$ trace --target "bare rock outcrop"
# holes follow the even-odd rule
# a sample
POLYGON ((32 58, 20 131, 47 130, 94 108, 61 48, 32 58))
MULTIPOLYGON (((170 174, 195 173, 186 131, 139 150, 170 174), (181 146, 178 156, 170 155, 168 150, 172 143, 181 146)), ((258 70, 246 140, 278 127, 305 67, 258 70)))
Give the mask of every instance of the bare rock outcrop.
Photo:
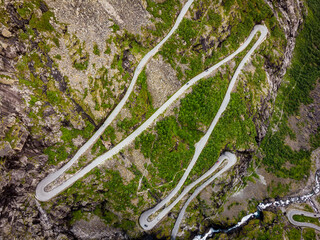
POLYGON ((99 2, 106 11, 117 23, 119 25, 126 29, 130 32, 135 34, 140 33, 141 27, 147 26, 147 25, 151 24, 150 18, 150 14, 146 10, 142 4, 142 1, 134 0, 135 1, 129 0, 118 1, 116 0, 99 0, 99 2))
POLYGON ((255 120, 257 135, 256 139, 259 144, 265 136, 269 125, 269 121, 272 113, 270 109, 272 109, 271 104, 271 100, 275 99, 277 95, 277 92, 288 67, 289 67, 292 57, 297 35, 299 27, 302 23, 303 19, 303 12, 304 10, 302 1, 298 0, 284 0, 286 1, 278 0, 264 0, 269 6, 272 10, 285 34, 287 44, 284 50, 284 54, 279 65, 276 66, 267 60, 265 67, 270 87, 269 93, 267 97, 263 99, 261 99, 261 103, 258 115, 255 118, 255 120))
POLYGON ((81 220, 77 221, 73 226, 71 230, 75 235, 78 239, 85 240, 97 239, 116 240, 128 239, 124 233, 121 230, 113 228, 106 226, 102 220, 96 216, 92 215, 88 221, 81 220))
POLYGON ((148 88, 152 96, 153 102, 153 108, 157 108, 164 104, 167 99, 167 97, 175 93, 181 86, 181 84, 177 77, 173 68, 169 64, 164 62, 160 55, 158 60, 152 59, 150 61, 147 65, 146 69, 148 88))

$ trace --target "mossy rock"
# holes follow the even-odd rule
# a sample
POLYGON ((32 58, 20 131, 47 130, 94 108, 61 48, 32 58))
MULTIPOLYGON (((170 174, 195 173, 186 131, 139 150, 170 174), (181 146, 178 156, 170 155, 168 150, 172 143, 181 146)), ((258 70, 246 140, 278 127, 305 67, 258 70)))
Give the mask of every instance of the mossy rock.
POLYGON ((263 214, 263 222, 269 224, 271 224, 274 219, 275 219, 276 216, 277 215, 269 211, 264 211, 263 214))

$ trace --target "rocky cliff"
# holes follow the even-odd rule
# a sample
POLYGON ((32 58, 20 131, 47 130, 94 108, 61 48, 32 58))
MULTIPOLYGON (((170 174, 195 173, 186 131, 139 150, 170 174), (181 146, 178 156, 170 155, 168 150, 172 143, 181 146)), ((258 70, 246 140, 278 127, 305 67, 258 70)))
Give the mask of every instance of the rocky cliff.
MULTIPOLYGON (((76 193, 62 195, 48 204, 39 204, 34 197, 35 187, 41 179, 64 164, 103 121, 122 97, 132 76, 134 68, 145 53, 158 42, 172 24, 169 20, 175 18, 181 6, 179 0, 172 4, 170 14, 162 14, 153 1, 79 1, 36 1, 5 1, 0 7, 1 16, 0 39, 0 225, 0 236, 10 239, 125 239, 129 236, 138 238, 143 235, 136 222, 139 212, 154 203, 170 189, 170 181, 159 177, 155 183, 148 180, 161 169, 146 156, 129 149, 115 161, 111 161, 104 171, 107 179, 125 179, 115 183, 124 186, 131 195, 130 205, 118 210, 114 196, 104 199, 104 195, 113 190, 102 188, 104 180, 86 179, 85 185, 94 185, 97 197, 89 201, 77 198, 76 193), (141 196, 130 192, 130 181, 136 181, 141 196), (112 170, 118 171, 117 175, 108 172, 112 170), (165 186, 164 190, 158 190, 158 186, 165 186), (76 214, 86 212, 85 217, 76 214)), ((228 40, 233 30, 242 33, 237 27, 241 4, 229 6, 224 1, 211 5, 206 1, 196 1, 195 6, 186 18, 185 26, 192 28, 193 24, 207 20, 212 26, 199 29, 200 36, 191 36, 192 42, 184 41, 173 43, 186 48, 182 50, 165 46, 166 50, 181 59, 170 58, 164 51, 155 57, 159 64, 152 60, 146 68, 146 80, 140 79, 139 85, 135 88, 131 103, 127 105, 117 121, 101 139, 99 146, 91 149, 77 167, 80 167, 111 147, 136 128, 156 108, 181 85, 183 81, 200 69, 195 69, 200 65, 192 54, 197 54, 206 64, 216 57, 215 50, 227 54, 232 45, 228 40)), ((264 1, 272 10, 271 16, 277 19, 274 28, 279 24, 285 36, 285 44, 275 47, 278 52, 274 55, 259 53, 265 59, 264 68, 267 74, 268 85, 264 94, 255 96, 260 101, 249 106, 250 110, 257 108, 253 118, 257 133, 256 140, 259 144, 265 136, 273 109, 273 103, 286 70, 290 64, 297 34, 303 19, 304 9, 302 2, 293 0, 281 1, 264 1)), ((222 188, 213 198, 217 200, 213 208, 216 212, 224 203, 223 199, 234 184, 238 184, 245 175, 255 147, 250 145, 237 150, 241 160, 233 175, 227 176, 216 185, 222 188)), ((169 227, 174 218, 174 212, 165 223, 164 230, 156 229, 154 234, 167 237, 169 227)), ((234 69, 236 63, 232 62, 218 74, 222 78, 234 69)), ((175 140, 171 152, 178 151, 183 141, 175 140)), ((202 134, 206 126, 202 122, 194 134, 202 134)), ((255 68, 251 62, 246 70, 251 71, 255 68)), ((178 110, 180 101, 175 109, 171 109, 168 115, 178 110)), ((195 208, 199 217, 203 210, 195 208)), ((179 166, 182 170, 185 164, 181 161, 179 166)), ((178 34, 185 36, 183 29, 178 34)), ((182 145, 187 151, 191 147, 182 145)), ((206 215, 213 209, 208 207, 206 215)), ((237 147, 229 145, 224 149, 237 147)), ((85 192, 78 196, 90 195, 85 192)), ((259 23, 264 20, 253 20, 259 23)), ((265 48, 273 47, 267 44, 265 48)))
POLYGON ((272 10, 284 33, 286 38, 286 45, 283 54, 281 58, 277 63, 273 62, 267 61, 265 67, 269 84, 270 84, 270 90, 266 98, 261 99, 261 105, 258 113, 256 117, 257 143, 258 141, 260 143, 265 136, 269 125, 269 121, 273 111, 272 102, 274 102, 279 88, 287 69, 290 65, 295 45, 295 40, 297 36, 299 28, 303 21, 304 9, 302 1, 296 1, 292 0, 284 1, 274 1, 264 0, 272 10))

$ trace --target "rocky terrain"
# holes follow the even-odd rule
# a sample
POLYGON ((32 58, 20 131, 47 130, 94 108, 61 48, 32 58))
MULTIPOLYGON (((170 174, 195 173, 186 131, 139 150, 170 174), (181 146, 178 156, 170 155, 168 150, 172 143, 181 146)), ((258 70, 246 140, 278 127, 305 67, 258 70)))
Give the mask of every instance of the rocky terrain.
MULTIPOLYGON (((124 95, 137 65, 145 53, 155 46, 169 30, 185 1, 128 0, 124 1, 102 0, 42 1, 4 0, 0 7, 0 239, 157 239, 170 237, 171 227, 179 212, 179 207, 174 208, 167 218, 151 232, 144 233, 136 222, 140 214, 164 197, 174 186, 192 155, 194 141, 203 135, 218 105, 219 91, 225 87, 240 58, 232 61, 208 78, 209 83, 201 82, 178 101, 135 143, 57 197, 48 202, 40 203, 35 199, 35 189, 40 180, 66 163, 81 145, 93 134, 124 95)), ((296 42, 309 10, 304 1, 289 0, 239 1, 206 1, 198 0, 190 10, 178 31, 149 63, 139 77, 133 93, 117 118, 95 144, 63 178, 66 178, 112 147, 135 129, 189 79, 234 51, 247 36, 255 24, 266 24, 270 31, 268 39, 247 65, 233 94, 242 103, 232 105, 208 145, 188 181, 192 181, 210 167, 222 151, 229 150, 235 152, 239 160, 234 169, 207 188, 189 207, 179 235, 183 239, 190 238, 193 232, 202 232, 212 224, 234 224, 244 212, 253 211, 256 203, 264 199, 300 193, 307 182, 310 187, 313 176, 312 164, 317 164, 320 139, 319 82, 310 93, 311 102, 301 104, 296 114, 288 114, 288 129, 285 135, 285 145, 295 152, 307 151, 303 157, 311 177, 304 176, 291 179, 269 171, 263 160, 267 154, 262 141, 280 128, 272 117, 281 115, 282 111, 276 103, 277 97, 282 97, 281 86, 289 81, 286 73, 293 59, 296 42), (223 124, 231 131, 222 136, 223 124)), ((291 228, 280 224, 286 221, 277 213, 271 213, 273 221, 267 218, 260 224, 272 230, 276 222, 289 232, 291 228)), ((299 164, 286 161, 284 165, 288 168, 299 164)), ((228 236, 232 238, 241 236, 242 232, 228 236)))
POLYGON ((274 1, 264 0, 272 10, 285 34, 287 43, 282 57, 279 63, 277 64, 271 62, 267 62, 266 66, 266 70, 268 81, 270 85, 270 91, 267 97, 261 100, 261 104, 259 113, 257 117, 256 123, 257 135, 257 141, 259 142, 265 137, 269 124, 270 115, 271 115, 272 106, 270 106, 271 99, 275 99, 282 80, 291 61, 295 45, 295 40, 297 36, 299 27, 302 23, 303 19, 303 1, 274 1))

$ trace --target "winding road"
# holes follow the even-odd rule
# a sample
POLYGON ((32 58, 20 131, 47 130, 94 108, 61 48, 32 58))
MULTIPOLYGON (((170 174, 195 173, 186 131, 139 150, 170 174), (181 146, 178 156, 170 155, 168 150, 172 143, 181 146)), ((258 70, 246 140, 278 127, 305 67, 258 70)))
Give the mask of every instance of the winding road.
MULTIPOLYGON (((195 146, 196 147, 194 156, 189 164, 187 169, 177 185, 169 195, 153 208, 143 213, 140 217, 139 222, 141 227, 146 230, 152 229, 184 196, 186 194, 195 186, 213 173, 220 164, 222 159, 228 159, 228 164, 220 171, 198 188, 195 192, 199 192, 203 189, 215 179, 232 166, 236 161, 235 155, 230 153, 221 156, 216 164, 206 173, 197 180, 185 188, 178 198, 171 204, 160 212, 157 217, 152 220, 148 219, 150 216, 159 210, 175 196, 183 185, 203 149, 222 114, 226 109, 230 100, 230 95, 237 78, 245 64, 247 62, 254 51, 264 40, 268 32, 267 28, 262 25, 256 25, 247 40, 232 54, 207 70, 189 81, 190 85, 192 85, 206 74, 205 76, 213 71, 227 61, 228 61, 248 46, 251 41, 257 32, 262 32, 259 38, 242 60, 236 70, 231 80, 222 103, 215 117, 206 133, 195 146)), ((190 202, 196 195, 193 194, 190 201, 188 200, 179 215, 172 233, 172 237, 174 238, 177 232, 185 210, 190 202)))
MULTIPOLYGON (((52 190, 47 192, 43 189, 57 179, 65 172, 88 150, 99 138, 119 113, 133 90, 135 84, 139 75, 147 63, 159 50, 162 46, 170 37, 175 31, 178 27, 184 16, 187 12, 190 6, 194 0, 189 0, 183 7, 173 27, 164 39, 160 42, 150 51, 145 55, 138 65, 134 72, 134 75, 128 88, 123 98, 116 107, 111 113, 108 117, 103 124, 87 142, 81 147, 70 161, 61 168, 55 172, 50 174, 45 178, 37 185, 36 192, 36 198, 40 201, 47 201, 57 195, 64 190, 69 187, 75 182, 98 165, 119 152, 122 148, 132 142, 142 131, 140 130, 139 134, 132 134, 120 143, 114 148, 109 151, 105 154, 99 157, 92 162, 80 171, 63 183, 52 190)), ((149 126, 153 120, 145 123, 145 127, 143 130, 149 126)), ((167 107, 162 106, 162 110, 156 117, 164 111, 167 107)), ((137 133, 138 128, 134 133, 137 133)), ((159 109, 154 115, 160 110, 159 109)))
MULTIPOLYGON (((168 203, 177 193, 183 185, 184 181, 182 183, 183 177, 173 191, 165 198, 158 204, 155 207, 148 210, 143 213, 142 214, 139 219, 140 226, 145 230, 151 230, 155 226, 156 226, 161 219, 166 216, 173 207, 192 189, 198 184, 202 181, 208 177, 218 169, 221 164, 226 162, 223 160, 227 160, 227 164, 211 178, 208 181, 212 179, 212 181, 226 171, 235 164, 237 159, 235 155, 229 152, 225 152, 219 159, 214 166, 203 175, 195 181, 186 187, 184 189, 180 195, 167 207, 162 210, 152 221, 147 220, 151 215, 155 213, 168 203)), ((191 166, 191 163, 188 165, 191 166)), ((197 188, 195 192, 197 192, 197 188)))
POLYGON ((139 223, 144 230, 150 230, 192 189, 201 182, 207 180, 195 190, 182 208, 172 232, 172 238, 176 236, 185 211, 190 202, 208 185, 215 179, 228 170, 235 164, 237 160, 235 155, 229 152, 223 153, 213 167, 198 179, 184 188, 182 192, 169 206, 165 207, 175 195, 179 192, 206 144, 211 134, 220 118, 227 107, 230 100, 230 95, 238 77, 245 64, 256 49, 264 40, 269 30, 263 25, 256 25, 246 40, 236 51, 219 62, 190 80, 184 85, 171 97, 148 119, 138 128, 126 138, 113 148, 97 158, 64 182, 49 191, 45 191, 45 187, 57 179, 75 163, 97 140, 118 114, 124 105, 132 91, 138 77, 144 67, 150 59, 153 56, 158 52, 161 47, 176 30, 194 0, 189 0, 183 7, 173 27, 164 39, 154 48, 143 57, 136 69, 132 80, 124 97, 103 124, 91 138, 82 146, 71 160, 61 168, 55 172, 50 174, 39 183, 36 189, 36 198, 40 201, 47 201, 62 192, 97 166, 112 157, 125 147, 134 141, 137 136, 138 136, 153 123, 156 118, 161 114, 187 90, 201 79, 209 75, 218 68, 232 59, 249 45, 257 33, 261 33, 258 39, 242 60, 236 70, 231 80, 222 103, 206 134, 200 140, 195 146, 195 153, 184 174, 177 185, 166 198, 153 208, 146 211, 140 216, 139 223), (161 209, 163 209, 152 221, 149 217, 161 209))
POLYGON ((314 218, 320 218, 320 214, 313 213, 300 210, 288 210, 286 214, 289 221, 294 225, 301 227, 307 227, 312 228, 318 231, 320 231, 320 226, 311 223, 303 222, 299 222, 294 220, 293 217, 295 215, 301 215, 314 218))

